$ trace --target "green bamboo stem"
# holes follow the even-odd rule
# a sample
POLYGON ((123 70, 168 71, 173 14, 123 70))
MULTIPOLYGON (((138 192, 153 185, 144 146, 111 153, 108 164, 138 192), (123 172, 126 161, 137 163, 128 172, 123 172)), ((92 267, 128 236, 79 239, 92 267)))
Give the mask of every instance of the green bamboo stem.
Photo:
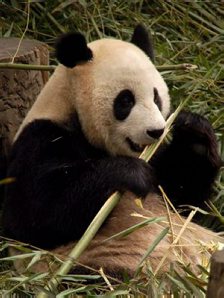
POLYGON ((185 70, 193 70, 198 68, 198 66, 193 64, 184 63, 182 64, 170 65, 166 65, 156 66, 156 68, 160 71, 164 71, 168 70, 168 71, 185 70))
POLYGON ((0 69, 8 69, 25 70, 34 70, 47 71, 51 71, 55 70, 56 66, 52 65, 34 65, 30 64, 12 63, 0 63, 0 69))
MULTIPOLYGON (((8 69, 27 70, 31 70, 50 71, 54 71, 56 67, 56 65, 35 65, 29 64, 11 63, 0 63, 0 69, 8 69)), ((191 70, 196 69, 199 67, 196 65, 191 64, 183 63, 185 64, 169 65, 165 65, 157 66, 157 69, 160 71, 168 71, 187 70, 191 70)))

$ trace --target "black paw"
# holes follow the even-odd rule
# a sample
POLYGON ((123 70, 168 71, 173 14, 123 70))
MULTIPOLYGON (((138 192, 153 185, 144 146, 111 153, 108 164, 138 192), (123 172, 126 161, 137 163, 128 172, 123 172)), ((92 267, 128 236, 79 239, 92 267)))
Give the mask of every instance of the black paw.
POLYGON ((219 154, 218 155, 217 143, 213 128, 207 119, 197 114, 183 111, 177 117, 174 123, 173 128, 173 142, 186 149, 191 150, 195 154, 201 157, 208 159, 214 167, 220 167, 221 161, 219 154))
POLYGON ((150 192, 155 192, 156 190, 156 185, 157 185, 154 173, 151 166, 149 164, 142 160, 137 158, 131 158, 131 159, 127 167, 125 175, 123 175, 123 184, 125 189, 123 190, 127 190, 132 192, 138 196, 143 197, 144 197, 150 192))

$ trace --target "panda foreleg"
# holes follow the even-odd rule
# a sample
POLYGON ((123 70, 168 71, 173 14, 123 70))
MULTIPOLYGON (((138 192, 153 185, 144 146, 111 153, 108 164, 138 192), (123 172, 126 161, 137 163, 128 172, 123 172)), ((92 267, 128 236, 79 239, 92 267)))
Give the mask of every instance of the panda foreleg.
POLYGON ((153 174, 149 165, 143 161, 136 158, 128 157, 108 157, 97 159, 78 160, 71 163, 54 162, 38 164, 38 171, 35 171, 35 177, 32 177, 32 171, 21 169, 23 173, 18 174, 15 182, 8 187, 7 198, 4 208, 3 224, 6 236, 15 239, 46 249, 50 249, 60 245, 80 238, 100 208, 106 200, 113 192, 130 190, 139 196, 145 196, 148 192, 153 191, 154 184, 153 179, 153 174))
POLYGON ((211 191, 212 186, 221 164, 221 160, 218 153, 215 135, 211 125, 209 123, 205 118, 197 114, 183 111, 177 117, 173 125, 172 135, 173 135, 171 143, 168 145, 164 145, 156 154, 151 163, 154 167, 160 184, 164 189, 169 198, 177 205, 186 204, 197 206, 203 206, 204 201, 208 199, 211 191))
MULTIPOLYGON (((113 192, 118 191, 122 192, 126 191, 130 191, 141 197, 145 196, 150 192, 154 192, 156 183, 154 173, 150 165, 140 159, 131 157, 110 157, 97 160, 78 161, 72 164, 56 166, 54 169, 48 169, 45 174, 42 170, 42 174, 38 179, 41 192, 40 196, 42 201, 51 203, 51 196, 53 205, 47 209, 52 210, 54 214, 58 213, 59 219, 61 212, 61 203, 64 206, 69 206, 69 208, 64 208, 64 217, 74 219, 74 224, 70 226, 73 230, 76 223, 77 237, 78 239, 85 230, 90 222, 106 200, 113 192), (58 201, 57 205, 53 199, 58 201)), ((54 219, 54 216, 49 215, 49 217, 54 219)))

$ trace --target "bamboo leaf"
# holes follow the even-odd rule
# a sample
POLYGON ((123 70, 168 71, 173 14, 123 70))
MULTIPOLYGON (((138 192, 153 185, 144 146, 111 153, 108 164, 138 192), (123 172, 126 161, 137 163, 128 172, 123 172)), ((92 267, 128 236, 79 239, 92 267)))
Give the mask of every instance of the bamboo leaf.
POLYGON ((28 265, 27 268, 28 269, 33 265, 40 260, 44 253, 45 255, 46 253, 41 252, 43 251, 37 251, 36 253, 31 260, 28 265))
POLYGON ((178 289, 182 290, 186 293, 191 294, 191 290, 190 292, 189 289, 186 287, 185 287, 184 283, 180 280, 174 277, 169 274, 167 274, 167 275, 172 282, 178 287, 178 289))
POLYGON ((150 218, 137 224, 130 227, 102 241, 103 242, 105 242, 111 240, 115 238, 121 237, 125 237, 137 230, 150 224, 157 223, 165 220, 167 218, 163 217, 156 217, 154 218, 150 218))
POLYGON ((136 270, 137 272, 138 270, 143 263, 147 258, 153 251, 156 247, 168 233, 170 229, 171 228, 168 227, 164 228, 152 243, 149 247, 139 263, 136 270))
POLYGON ((37 252, 31 252, 33 253, 20 254, 12 256, 6 257, 0 259, 2 261, 14 261, 20 259, 24 259, 28 258, 33 257, 35 256, 37 252))

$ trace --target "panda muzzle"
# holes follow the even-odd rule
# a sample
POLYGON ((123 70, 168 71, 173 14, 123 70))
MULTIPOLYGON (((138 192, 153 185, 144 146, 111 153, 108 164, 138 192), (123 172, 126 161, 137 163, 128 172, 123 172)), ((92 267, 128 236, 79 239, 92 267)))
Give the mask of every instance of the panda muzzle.
POLYGON ((138 153, 143 151, 146 145, 140 145, 134 142, 129 138, 127 136, 126 140, 129 145, 130 149, 135 152, 139 152, 138 153))

